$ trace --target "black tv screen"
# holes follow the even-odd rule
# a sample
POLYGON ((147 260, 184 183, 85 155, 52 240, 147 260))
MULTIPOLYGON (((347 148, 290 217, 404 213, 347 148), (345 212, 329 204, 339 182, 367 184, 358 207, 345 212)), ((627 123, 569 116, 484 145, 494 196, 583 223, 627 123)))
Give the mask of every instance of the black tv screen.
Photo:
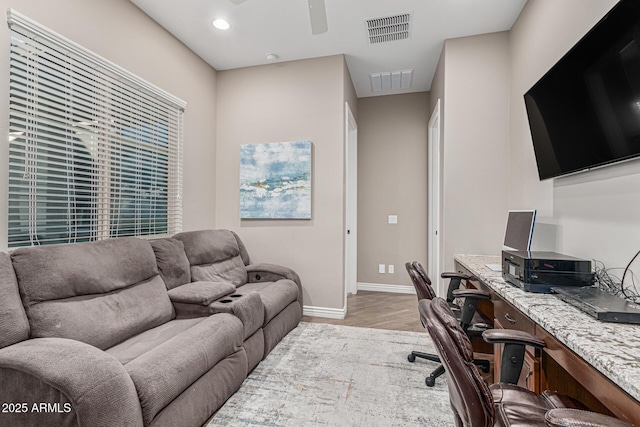
POLYGON ((640 155, 640 0, 622 0, 550 70, 527 92, 524 97, 540 180, 559 176, 635 157, 640 155))

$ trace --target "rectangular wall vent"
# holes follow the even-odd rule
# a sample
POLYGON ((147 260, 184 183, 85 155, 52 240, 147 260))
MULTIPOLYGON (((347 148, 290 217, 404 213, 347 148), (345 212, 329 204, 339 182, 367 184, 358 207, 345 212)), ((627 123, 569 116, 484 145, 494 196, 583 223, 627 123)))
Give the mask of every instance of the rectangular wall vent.
POLYGON ((399 15, 365 20, 368 32, 369 40, 370 44, 382 43, 406 39, 410 38, 410 22, 411 14, 409 13, 399 15))

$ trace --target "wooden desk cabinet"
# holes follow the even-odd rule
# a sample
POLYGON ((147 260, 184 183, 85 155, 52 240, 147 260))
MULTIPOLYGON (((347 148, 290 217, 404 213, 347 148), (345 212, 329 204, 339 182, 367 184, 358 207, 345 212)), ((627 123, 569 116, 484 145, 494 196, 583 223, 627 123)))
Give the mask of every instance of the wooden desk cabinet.
MULTIPOLYGON (((507 329, 514 329, 526 332, 535 335, 535 323, 530 320, 519 311, 507 302, 498 297, 494 302, 494 328, 507 329)), ((518 385, 540 394, 540 371, 541 351, 527 346, 523 366, 518 385)), ((494 352, 494 381, 499 382, 501 359, 501 351, 502 345, 496 345, 494 352)))
MULTIPOLYGON (((494 328, 520 330, 535 335, 535 323, 481 282, 477 280, 472 280, 469 284, 475 288, 484 290, 491 293, 491 304, 479 305, 478 310, 489 317, 494 319, 494 328)), ((518 384, 520 386, 535 392, 540 393, 540 368, 541 354, 539 350, 527 347, 523 367, 518 384)), ((499 382, 502 349, 502 345, 495 345, 493 350, 494 356, 494 382, 499 382)), ((473 276, 475 276, 462 266, 458 266, 458 272, 473 276)))
MULTIPOLYGON (((546 347, 542 350, 527 349, 523 368, 520 378, 519 385, 538 393, 547 389, 554 390, 577 399, 594 411, 617 417, 640 426, 640 409, 638 402, 583 359, 511 304, 480 280, 471 280, 468 285, 491 292, 491 304, 479 305, 479 310, 494 320, 494 328, 516 329, 528 332, 545 340, 546 347)), ((495 345, 494 350, 494 381, 498 381, 500 367, 501 345, 495 345)), ((456 271, 472 276, 476 275, 456 261, 456 271)))

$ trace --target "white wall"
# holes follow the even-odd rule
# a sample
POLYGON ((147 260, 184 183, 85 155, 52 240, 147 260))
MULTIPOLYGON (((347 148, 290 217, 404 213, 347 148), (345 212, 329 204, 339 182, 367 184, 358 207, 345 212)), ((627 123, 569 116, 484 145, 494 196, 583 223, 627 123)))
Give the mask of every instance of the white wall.
POLYGON ((344 206, 345 100, 352 100, 353 89, 345 88, 351 81, 345 77, 346 64, 342 55, 328 57, 296 61, 218 72, 217 161, 215 166, 217 185, 208 189, 216 195, 216 227, 232 229, 241 236, 254 262, 267 262, 284 265, 296 270, 302 279, 304 305, 340 310, 344 307, 344 206), (309 140, 313 143, 312 178, 312 220, 239 220, 239 167, 240 145, 270 142, 298 141, 309 140))
MULTIPOLYGON (((503 240, 507 206, 507 178, 509 103, 509 78, 508 33, 503 32, 484 35, 447 40, 441 60, 445 62, 442 71, 436 73, 438 89, 444 85, 443 96, 443 177, 442 220, 443 258, 445 271, 453 268, 453 255, 458 253, 499 255, 503 240)), ((432 102, 436 102, 436 96, 432 96, 432 102)))
POLYGON ((603 261, 609 267, 624 267, 640 247, 640 161, 633 161, 554 180, 539 181, 523 98, 524 93, 618 2, 614 0, 529 0, 510 34, 510 58, 511 86, 510 91, 509 208, 535 207, 540 211, 534 235, 534 249, 550 249, 576 256, 603 261))
MULTIPOLYGON (((214 227, 215 197, 211 188, 215 183, 214 163, 215 159, 216 71, 130 2, 126 0, 0 0, 0 10, 12 8, 21 13, 150 82, 187 102, 187 109, 184 116, 184 168, 183 229, 188 230, 214 227)), ((9 35, 7 25, 1 25, 0 38, 4 41, 0 46, 0 99, 0 134, 7 136, 8 129, 9 35)), ((0 224, 7 224, 7 168, 8 144, 2 145, 0 167, 0 224)), ((0 249, 6 249, 6 226, 0 228, 0 249)))
POLYGON ((403 264, 417 260, 427 266, 427 164, 427 135, 428 121, 431 114, 428 91, 408 94, 368 97, 359 100, 358 161, 358 282, 370 284, 398 285, 413 286, 403 264), (395 273, 378 274, 378 264, 395 265, 395 273), (398 215, 398 223, 394 225, 388 223, 388 215, 398 215))

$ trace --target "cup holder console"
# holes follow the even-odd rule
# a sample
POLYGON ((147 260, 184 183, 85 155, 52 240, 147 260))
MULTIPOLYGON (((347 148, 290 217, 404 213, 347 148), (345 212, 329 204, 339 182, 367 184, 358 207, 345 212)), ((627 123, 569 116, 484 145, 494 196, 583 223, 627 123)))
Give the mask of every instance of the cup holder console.
POLYGON ((232 295, 227 295, 224 299, 217 301, 221 303, 226 303, 226 304, 234 302, 234 301, 243 296, 242 294, 230 294, 232 295))

